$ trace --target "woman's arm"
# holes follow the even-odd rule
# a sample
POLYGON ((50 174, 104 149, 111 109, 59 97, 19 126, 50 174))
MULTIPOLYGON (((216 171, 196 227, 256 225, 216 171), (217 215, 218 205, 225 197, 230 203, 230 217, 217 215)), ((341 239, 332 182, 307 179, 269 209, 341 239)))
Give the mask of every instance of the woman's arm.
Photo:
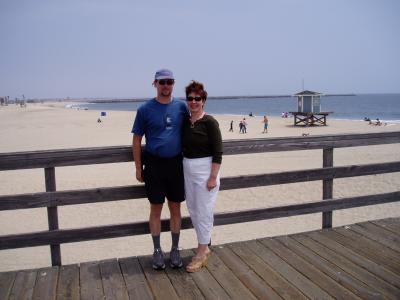
POLYGON ((217 163, 212 163, 212 166, 210 176, 207 182, 207 188, 209 191, 214 188, 216 187, 217 183, 217 178, 220 168, 221 164, 217 163))
POLYGON ((222 159, 223 148, 222 143, 222 136, 220 131, 218 122, 213 118, 208 127, 208 131, 209 137, 211 141, 212 159, 212 165, 211 169, 210 176, 207 182, 207 186, 208 190, 213 189, 217 184, 217 177, 220 170, 222 159))

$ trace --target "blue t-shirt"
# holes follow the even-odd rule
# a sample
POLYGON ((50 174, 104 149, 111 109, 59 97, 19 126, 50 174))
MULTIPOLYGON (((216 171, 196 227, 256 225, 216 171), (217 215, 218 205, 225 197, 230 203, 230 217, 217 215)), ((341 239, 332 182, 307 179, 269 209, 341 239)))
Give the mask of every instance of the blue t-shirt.
POLYGON ((161 157, 172 157, 180 154, 182 150, 181 139, 181 131, 184 118, 188 117, 189 113, 186 104, 182 101, 173 98, 169 104, 161 104, 154 98, 139 107, 133 126, 132 131, 135 135, 145 136, 146 140, 146 150, 152 154, 161 157))

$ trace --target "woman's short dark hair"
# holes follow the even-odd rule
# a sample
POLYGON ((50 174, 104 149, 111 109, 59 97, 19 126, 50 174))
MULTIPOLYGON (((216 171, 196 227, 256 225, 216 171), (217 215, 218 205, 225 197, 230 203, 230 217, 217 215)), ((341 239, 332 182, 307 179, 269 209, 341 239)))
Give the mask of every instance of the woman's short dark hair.
POLYGON ((204 102, 205 101, 206 101, 208 95, 205 89, 204 90, 204 86, 202 83, 192 80, 190 84, 185 88, 186 96, 187 97, 188 97, 190 93, 195 93, 201 96, 204 102))

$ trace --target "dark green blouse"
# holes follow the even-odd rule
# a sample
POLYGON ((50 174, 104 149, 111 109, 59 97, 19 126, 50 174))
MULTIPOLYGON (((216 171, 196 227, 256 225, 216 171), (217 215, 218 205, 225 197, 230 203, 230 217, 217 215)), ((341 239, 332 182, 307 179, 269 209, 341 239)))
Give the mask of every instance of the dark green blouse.
POLYGON ((193 126, 192 125, 189 118, 184 121, 182 132, 183 153, 184 157, 191 158, 199 158, 212 156, 212 162, 215 163, 221 164, 223 150, 221 133, 220 131, 218 122, 210 115, 204 115, 203 117, 195 122, 193 126))

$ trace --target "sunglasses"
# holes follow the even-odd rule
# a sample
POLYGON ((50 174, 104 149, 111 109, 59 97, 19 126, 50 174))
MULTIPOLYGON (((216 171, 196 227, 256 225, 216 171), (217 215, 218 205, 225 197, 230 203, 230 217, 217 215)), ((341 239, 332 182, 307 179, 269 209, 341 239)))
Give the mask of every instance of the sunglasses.
POLYGON ((198 96, 194 97, 190 96, 188 96, 186 100, 189 102, 193 101, 194 99, 197 103, 198 102, 202 101, 202 97, 198 96))
POLYGON ((159 81, 158 79, 158 83, 161 85, 173 85, 174 83, 174 79, 160 79, 159 81))

